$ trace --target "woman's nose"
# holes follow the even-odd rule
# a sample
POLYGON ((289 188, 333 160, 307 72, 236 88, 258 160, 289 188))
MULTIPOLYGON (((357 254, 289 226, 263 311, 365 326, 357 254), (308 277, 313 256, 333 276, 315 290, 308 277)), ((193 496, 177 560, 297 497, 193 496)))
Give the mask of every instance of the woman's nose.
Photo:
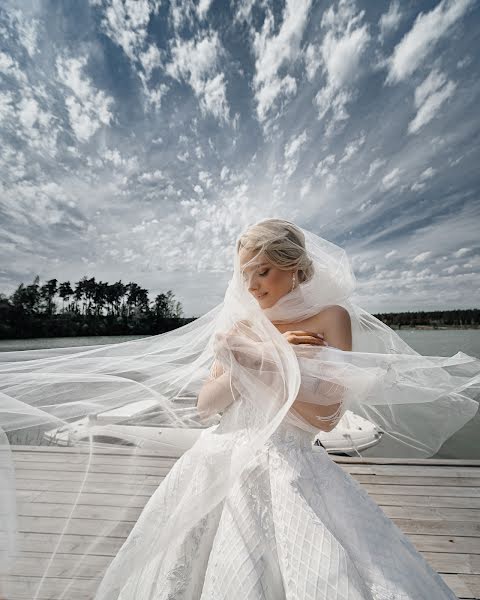
POLYGON ((256 281, 253 277, 252 279, 247 279, 247 288, 250 293, 254 292, 257 288, 256 281))

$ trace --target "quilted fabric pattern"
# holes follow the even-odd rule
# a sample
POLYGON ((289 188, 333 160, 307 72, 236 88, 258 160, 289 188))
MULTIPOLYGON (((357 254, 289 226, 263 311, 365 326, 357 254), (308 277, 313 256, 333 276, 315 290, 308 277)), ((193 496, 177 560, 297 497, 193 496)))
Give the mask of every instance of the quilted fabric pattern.
MULTIPOLYGON (((176 547, 169 549, 167 560, 157 565, 153 559, 140 578, 131 580, 115 598, 143 600, 149 599, 162 600, 433 600, 455 600, 456 596, 403 534, 353 478, 332 461, 324 449, 312 450, 312 434, 283 422, 256 458, 240 476, 228 497, 198 523, 176 547)), ((144 525, 161 527, 166 512, 176 504, 175 490, 185 476, 190 476, 194 455, 189 450, 175 465, 149 502, 120 553, 125 553, 133 543, 141 543, 139 532, 144 525)), ((115 560, 110 569, 114 580, 115 560)))

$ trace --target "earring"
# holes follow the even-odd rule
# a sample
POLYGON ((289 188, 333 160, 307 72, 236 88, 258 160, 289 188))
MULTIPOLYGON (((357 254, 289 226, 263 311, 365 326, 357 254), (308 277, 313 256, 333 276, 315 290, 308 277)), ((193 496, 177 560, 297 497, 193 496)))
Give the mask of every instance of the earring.
POLYGON ((291 291, 293 291, 295 287, 295 275, 293 272, 292 277, 292 286, 291 291))

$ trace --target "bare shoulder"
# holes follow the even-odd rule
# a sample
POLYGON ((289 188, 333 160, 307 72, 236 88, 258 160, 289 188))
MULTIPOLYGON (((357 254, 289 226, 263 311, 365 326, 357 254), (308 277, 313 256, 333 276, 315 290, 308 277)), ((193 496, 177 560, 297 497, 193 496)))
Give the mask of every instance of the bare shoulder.
POLYGON ((348 310, 339 305, 332 305, 325 308, 316 315, 316 320, 328 344, 343 350, 352 350, 352 344, 351 321, 348 310))

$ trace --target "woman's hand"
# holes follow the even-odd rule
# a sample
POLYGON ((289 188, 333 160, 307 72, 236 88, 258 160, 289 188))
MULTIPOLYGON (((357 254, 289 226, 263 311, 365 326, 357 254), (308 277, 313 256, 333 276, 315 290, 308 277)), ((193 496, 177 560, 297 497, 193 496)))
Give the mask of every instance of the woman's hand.
POLYGON ((282 334, 287 340, 290 344, 296 345, 305 344, 321 346, 328 346, 328 343, 324 340, 324 336, 321 334, 313 332, 301 330, 296 330, 294 331, 287 331, 282 334))

